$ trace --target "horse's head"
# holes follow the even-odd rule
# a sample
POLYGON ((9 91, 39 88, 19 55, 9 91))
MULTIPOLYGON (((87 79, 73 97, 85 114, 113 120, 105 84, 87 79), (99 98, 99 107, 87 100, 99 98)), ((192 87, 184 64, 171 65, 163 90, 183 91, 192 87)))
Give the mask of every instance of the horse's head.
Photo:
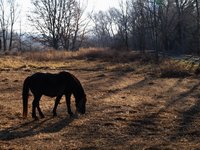
POLYGON ((85 114, 86 109, 86 105, 85 107, 87 99, 85 94, 84 93, 83 97, 79 98, 76 99, 76 108, 79 113, 84 114, 85 114))

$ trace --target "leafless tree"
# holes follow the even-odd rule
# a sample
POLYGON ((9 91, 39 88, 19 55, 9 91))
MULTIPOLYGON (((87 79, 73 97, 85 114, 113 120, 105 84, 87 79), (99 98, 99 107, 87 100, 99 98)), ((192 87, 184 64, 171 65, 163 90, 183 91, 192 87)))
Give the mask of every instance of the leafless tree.
POLYGON ((54 48, 57 49, 61 47, 65 49, 74 49, 79 35, 81 21, 83 14, 83 8, 81 8, 81 2, 76 0, 42 0, 40 1, 36 0, 32 0, 32 3, 34 7, 34 9, 29 17, 29 19, 39 34, 42 35, 42 39, 44 43, 45 43, 49 46, 54 48))
POLYGON ((93 16, 94 26, 95 24, 94 31, 95 35, 99 41, 99 45, 104 46, 112 46, 111 41, 117 45, 119 49, 123 46, 123 48, 139 49, 144 52, 146 48, 147 49, 154 49, 156 52, 156 60, 158 60, 159 52, 176 52, 178 53, 186 51, 194 52, 197 48, 199 53, 200 52, 199 48, 200 46, 199 42, 200 38, 200 15, 199 10, 200 0, 127 0, 125 1, 121 1, 118 8, 113 8, 105 12, 99 12, 93 16), (105 40, 106 44, 101 41, 107 38, 103 38, 106 37, 114 40, 105 40), (111 28, 115 27, 114 30, 111 28))
POLYGON ((5 1, 1 0, 0 1, 0 12, 1 10, 0 14, 0 18, 1 26, 2 34, 3 46, 3 50, 6 51, 7 45, 6 43, 7 35, 8 21, 6 17, 6 6, 5 1))
POLYGON ((111 47, 125 48, 127 51, 129 48, 129 32, 130 28, 129 21, 129 8, 128 2, 121 1, 120 4, 120 9, 112 8, 111 8, 106 12, 100 11, 92 16, 92 18, 94 25, 94 30, 93 28, 94 34, 98 40, 99 46, 108 47, 110 46, 111 47))
POLYGON ((197 41, 196 39, 197 43, 197 51, 200 55, 200 5, 199 7, 200 3, 198 0, 195 0, 196 12, 197 16, 196 14, 196 23, 197 21, 196 29, 196 33, 197 37, 196 35, 197 41))
POLYGON ((128 1, 125 1, 125 2, 122 0, 121 0, 119 6, 120 4, 119 15, 119 21, 118 23, 119 33, 122 38, 122 41, 124 44, 125 49, 128 50, 129 48, 129 16, 130 18, 129 13, 129 5, 128 1))
POLYGON ((93 20, 94 26, 93 32, 96 37, 98 42, 97 45, 97 46, 106 47, 110 46, 111 33, 110 32, 110 24, 112 21, 113 20, 108 20, 108 14, 107 12, 99 11, 99 12, 94 14, 91 18, 93 20))
POLYGON ((19 8, 16 0, 7 0, 9 1, 0 0, 0 21, 2 34, 3 44, 3 50, 6 51, 8 45, 8 49, 11 50, 12 48, 13 38, 14 28, 14 24, 15 24, 19 14, 19 8))
MULTIPOLYGON (((132 37, 136 36, 137 38, 137 44, 135 45, 138 45, 140 51, 143 53, 145 52, 146 42, 146 29, 147 25, 146 12, 145 2, 144 0, 140 0, 136 1, 132 0, 130 4, 130 5, 132 9, 130 9, 131 23, 132 37)), ((134 38, 133 40, 135 40, 134 38)))
POLYGON ((19 8, 17 3, 16 0, 9 0, 8 3, 9 1, 10 9, 10 32, 9 30, 10 34, 9 46, 9 50, 13 49, 12 48, 13 38, 13 30, 14 24, 15 24, 19 14, 19 8))
POLYGON ((86 17, 85 19, 83 16, 84 12, 85 12, 86 6, 84 3, 84 2, 83 0, 81 4, 80 0, 75 6, 74 19, 74 29, 72 30, 73 32, 72 42, 71 46, 71 50, 76 50, 81 46, 84 39, 85 33, 86 33, 86 29, 88 25, 89 22, 86 17))

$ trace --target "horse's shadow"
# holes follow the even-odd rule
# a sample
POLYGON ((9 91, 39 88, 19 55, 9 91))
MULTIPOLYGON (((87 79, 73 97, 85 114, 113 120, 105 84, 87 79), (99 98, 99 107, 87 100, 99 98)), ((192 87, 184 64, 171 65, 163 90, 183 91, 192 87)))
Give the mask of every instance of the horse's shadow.
POLYGON ((55 117, 49 117, 51 118, 46 118, 39 121, 31 121, 25 122, 16 126, 4 129, 5 130, 0 130, 0 140, 6 141, 13 140, 15 139, 28 137, 36 135, 42 133, 53 133, 58 132, 70 124, 74 119, 74 118, 65 117, 63 118, 58 118, 58 116, 55 120, 55 117))

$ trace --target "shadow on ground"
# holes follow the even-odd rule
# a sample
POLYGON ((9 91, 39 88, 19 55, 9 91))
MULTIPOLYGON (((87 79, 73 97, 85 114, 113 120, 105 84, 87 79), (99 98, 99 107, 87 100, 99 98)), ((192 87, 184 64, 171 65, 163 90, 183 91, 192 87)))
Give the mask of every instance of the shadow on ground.
POLYGON ((30 137, 36 135, 40 133, 53 133, 58 132, 70 124, 74 119, 75 118, 64 117, 66 118, 59 118, 51 117, 46 119, 46 118, 39 121, 31 121, 25 122, 16 126, 5 129, 0 131, 0 140, 8 141, 11 140, 21 138, 30 137))

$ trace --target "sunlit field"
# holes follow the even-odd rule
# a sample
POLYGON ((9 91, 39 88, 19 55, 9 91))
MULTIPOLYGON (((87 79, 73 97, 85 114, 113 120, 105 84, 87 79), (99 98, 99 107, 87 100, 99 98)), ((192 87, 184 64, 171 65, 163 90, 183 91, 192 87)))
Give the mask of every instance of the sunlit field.
MULTIPOLYGON (((51 50, 47 51, 29 52, 0 55, 0 133, 0 149, 79 149, 83 150, 90 149, 131 149, 135 150, 160 149, 194 149, 200 147, 200 110, 199 77, 195 73, 197 66, 193 65, 188 62, 165 59, 159 62, 159 65, 155 64, 151 56, 130 51, 120 53, 119 51, 104 49, 82 49, 76 52, 56 51, 51 50), (46 97, 42 97, 40 104, 46 118, 36 121, 31 118, 31 107, 33 96, 29 96, 29 111, 27 120, 22 118, 22 99, 21 95, 23 82, 26 77, 37 72, 45 72, 56 73, 62 71, 68 71, 75 75, 81 82, 87 95, 86 115, 81 115, 77 118, 72 118, 67 114, 65 101, 63 97, 57 109, 58 117, 53 117, 52 111, 55 98, 46 97)), ((72 96, 72 110, 75 111, 74 100, 72 96)))

